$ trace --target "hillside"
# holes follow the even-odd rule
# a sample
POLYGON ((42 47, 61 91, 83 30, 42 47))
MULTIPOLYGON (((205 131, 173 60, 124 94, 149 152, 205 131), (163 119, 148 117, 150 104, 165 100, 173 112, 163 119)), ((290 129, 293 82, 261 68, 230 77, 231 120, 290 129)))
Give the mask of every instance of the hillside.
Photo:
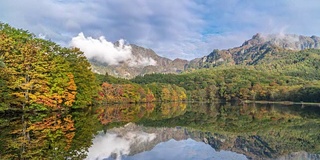
POLYGON ((228 101, 233 100, 269 100, 276 101, 319 102, 320 90, 320 84, 318 80, 309 81, 299 77, 296 77, 281 75, 277 73, 261 71, 257 70, 252 67, 236 66, 229 67, 218 67, 211 69, 202 69, 187 73, 177 75, 171 74, 154 74, 142 76, 138 76, 130 81, 140 84, 165 83, 170 84, 174 84, 187 90, 188 100, 194 101, 207 102, 219 100, 224 100, 228 101))

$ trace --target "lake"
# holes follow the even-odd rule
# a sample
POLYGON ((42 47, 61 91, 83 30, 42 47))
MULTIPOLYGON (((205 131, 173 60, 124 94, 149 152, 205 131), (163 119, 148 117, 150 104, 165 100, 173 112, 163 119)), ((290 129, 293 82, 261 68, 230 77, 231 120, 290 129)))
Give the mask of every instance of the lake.
POLYGON ((39 113, 14 116, 1 116, 0 121, 0 159, 81 159, 94 160, 99 159, 103 160, 122 159, 127 160, 184 159, 204 159, 208 160, 215 159, 313 159, 320 159, 320 109, 319 105, 286 104, 263 104, 251 103, 247 104, 231 103, 216 103, 210 104, 192 103, 165 103, 161 104, 147 103, 145 104, 123 104, 94 107, 83 110, 77 110, 69 112, 58 112, 50 114, 39 113))

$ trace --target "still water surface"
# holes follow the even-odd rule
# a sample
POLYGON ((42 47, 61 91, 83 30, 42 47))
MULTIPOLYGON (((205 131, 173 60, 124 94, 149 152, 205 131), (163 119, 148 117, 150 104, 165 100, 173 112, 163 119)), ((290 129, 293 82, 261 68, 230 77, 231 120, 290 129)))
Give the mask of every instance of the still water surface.
POLYGON ((268 104, 195 104, 175 103, 155 104, 146 104, 111 105, 66 113, 38 114, 27 114, 15 117, 4 116, 0 118, 0 159, 81 159, 94 160, 99 159, 104 160, 123 159, 127 160, 184 159, 236 159, 320 159, 320 106, 268 104))

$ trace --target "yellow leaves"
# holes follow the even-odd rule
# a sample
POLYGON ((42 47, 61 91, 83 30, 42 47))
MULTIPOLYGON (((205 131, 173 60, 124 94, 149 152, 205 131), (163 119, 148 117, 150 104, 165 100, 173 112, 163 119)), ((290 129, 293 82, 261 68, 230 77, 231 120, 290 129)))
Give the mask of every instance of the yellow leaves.
POLYGON ((162 94, 161 95, 162 101, 170 101, 171 99, 171 94, 168 88, 163 88, 162 90, 162 94))
POLYGON ((68 76, 69 80, 67 88, 69 91, 76 91, 77 89, 76 85, 74 81, 74 77, 73 74, 70 73, 66 76, 68 76))
POLYGON ((77 88, 75 83, 74 80, 74 76, 70 73, 66 76, 68 76, 69 80, 68 84, 66 89, 67 89, 64 94, 64 105, 68 106, 72 106, 72 105, 75 101, 77 92, 76 91, 77 88))
POLYGON ((72 116, 71 115, 67 115, 64 119, 64 121, 71 123, 73 123, 72 116))
POLYGON ((31 100, 36 100, 37 98, 37 96, 33 94, 30 94, 29 97, 31 100))

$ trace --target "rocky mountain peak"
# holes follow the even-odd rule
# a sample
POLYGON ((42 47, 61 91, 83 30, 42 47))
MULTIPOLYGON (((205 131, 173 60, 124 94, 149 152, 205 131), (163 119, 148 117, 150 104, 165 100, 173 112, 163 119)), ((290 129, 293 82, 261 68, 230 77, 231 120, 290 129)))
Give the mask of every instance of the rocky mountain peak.
POLYGON ((267 41, 265 39, 262 35, 263 34, 258 33, 254 35, 252 35, 254 36, 250 39, 244 42, 241 47, 246 46, 253 46, 259 44, 261 44, 267 41))
POLYGON ((314 36, 314 35, 310 37, 293 34, 285 34, 281 33, 275 34, 265 34, 257 33, 250 39, 244 42, 241 47, 249 47, 268 44, 284 49, 295 50, 300 50, 312 48, 320 48, 319 44, 320 42, 320 37, 314 36))
POLYGON ((240 64, 249 65, 257 64, 260 60, 264 58, 266 54, 275 53, 281 50, 290 50, 297 51, 307 49, 320 49, 320 37, 315 36, 311 36, 311 37, 292 34, 266 34, 258 33, 254 35, 253 34, 252 38, 246 41, 240 46, 225 50, 214 50, 208 55, 198 59, 192 60, 189 64, 188 68, 208 68, 217 66, 222 65, 236 65, 240 64))

